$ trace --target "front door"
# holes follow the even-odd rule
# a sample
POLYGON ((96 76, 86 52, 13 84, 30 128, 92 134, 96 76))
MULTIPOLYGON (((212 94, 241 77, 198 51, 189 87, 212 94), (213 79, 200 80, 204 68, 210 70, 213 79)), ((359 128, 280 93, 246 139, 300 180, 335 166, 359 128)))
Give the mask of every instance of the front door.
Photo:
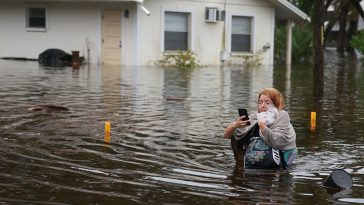
POLYGON ((102 14, 102 63, 106 65, 120 65, 121 63, 121 11, 117 10, 104 10, 102 14))

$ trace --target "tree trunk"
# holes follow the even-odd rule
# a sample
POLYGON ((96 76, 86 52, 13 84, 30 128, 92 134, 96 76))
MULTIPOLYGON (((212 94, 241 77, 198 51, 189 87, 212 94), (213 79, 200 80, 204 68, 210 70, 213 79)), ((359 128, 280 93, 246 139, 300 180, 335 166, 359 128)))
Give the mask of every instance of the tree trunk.
MULTIPOLYGON (((324 47, 326 47, 328 39, 331 33, 332 29, 337 22, 338 20, 338 16, 337 12, 332 12, 333 14, 328 17, 328 21, 329 21, 327 25, 326 26, 324 33, 324 47)), ((334 0, 327 0, 325 4, 325 13, 332 4, 334 0)), ((327 13, 326 14, 327 16, 327 13)))
POLYGON ((364 13, 363 9, 360 4, 361 0, 351 0, 351 2, 357 10, 362 18, 364 19, 364 13))
POLYGON ((349 1, 347 0, 341 0, 340 2, 340 6, 339 23, 339 32, 338 39, 337 52, 342 53, 340 54, 344 53, 347 43, 346 28, 348 12, 349 12, 349 1))
POLYGON ((324 64, 323 43, 323 25, 325 13, 325 0, 315 0, 314 2, 313 17, 312 16, 314 33, 313 35, 314 51, 313 77, 313 93, 315 98, 321 98, 323 95, 324 75, 323 62, 324 64))

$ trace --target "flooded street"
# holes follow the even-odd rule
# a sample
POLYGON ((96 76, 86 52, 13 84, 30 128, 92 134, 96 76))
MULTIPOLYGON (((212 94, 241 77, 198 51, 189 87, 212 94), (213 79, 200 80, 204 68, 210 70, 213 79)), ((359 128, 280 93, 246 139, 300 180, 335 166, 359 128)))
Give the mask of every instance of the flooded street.
POLYGON ((312 94, 312 69, 310 65, 299 65, 288 68, 284 66, 264 66, 251 68, 231 67, 207 67, 188 71, 150 67, 121 67, 84 66, 79 69, 42 67, 36 62, 0 61, 0 204, 245 204, 249 203, 278 204, 339 204, 364 203, 364 66, 347 57, 343 59, 332 53, 327 53, 325 69, 325 83, 323 100, 314 102, 312 94), (244 171, 236 165, 229 141, 222 138, 226 126, 238 117, 237 107, 246 107, 250 113, 256 108, 259 89, 273 86, 277 88, 286 96, 286 110, 290 113, 291 121, 296 131, 299 157, 291 171, 244 171), (353 188, 341 192, 323 187, 321 183, 335 169, 345 169, 353 179, 353 188), (67 107, 69 111, 53 112, 37 111, 31 112, 26 109, 35 104, 49 104, 67 107), (104 123, 111 120, 111 143, 104 143, 104 123), (310 130, 310 111, 318 112, 318 128, 314 131, 310 130))

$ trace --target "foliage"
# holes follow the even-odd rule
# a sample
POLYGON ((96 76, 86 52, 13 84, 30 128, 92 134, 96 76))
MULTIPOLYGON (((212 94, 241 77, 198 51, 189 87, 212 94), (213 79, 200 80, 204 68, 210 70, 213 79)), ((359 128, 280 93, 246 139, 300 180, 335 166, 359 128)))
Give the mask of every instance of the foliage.
MULTIPOLYGON (((296 64, 298 62, 305 63, 312 61, 313 53, 313 33, 312 24, 304 22, 300 24, 295 24, 292 29, 292 62, 296 64)), ((286 24, 277 24, 275 29, 274 58, 276 63, 281 63, 285 61, 286 54, 287 28, 286 24)), ((291 0, 289 1, 295 5, 305 13, 311 16, 313 11, 313 6, 314 0, 291 0)))
POLYGON ((198 62, 196 54, 191 51, 184 51, 178 50, 177 53, 169 53, 165 55, 164 55, 163 59, 157 61, 156 64, 163 67, 174 67, 182 69, 191 69, 201 67, 201 65, 199 65, 199 60, 198 62))
MULTIPOLYGON (((312 29, 310 24, 304 23, 306 24, 297 24, 293 26, 292 31, 292 62, 309 62, 312 60, 313 52, 313 34, 312 29)), ((275 29, 275 40, 274 57, 276 63, 281 63, 285 61, 286 51, 287 28, 286 25, 282 25, 278 24, 275 29)))
POLYGON ((312 60, 313 54, 313 33, 311 25, 306 23, 306 24, 299 25, 295 25, 293 28, 292 33, 293 36, 292 41, 292 61, 295 62, 309 62, 312 60))
POLYGON ((291 0, 291 4, 292 3, 295 5, 301 10, 305 13, 310 16, 312 15, 313 7, 314 0, 291 0))
POLYGON ((277 24, 275 28, 275 32, 274 47, 274 61, 279 64, 280 63, 284 62, 285 58, 286 42, 286 27, 282 25, 278 24, 277 24))
POLYGON ((243 60, 243 65, 246 67, 250 67, 254 66, 261 65, 261 61, 263 60, 262 55, 262 54, 267 50, 263 48, 259 50, 256 53, 256 54, 249 56, 244 56, 243 58, 244 62, 243 60))
POLYGON ((364 54, 364 31, 360 31, 359 33, 354 36, 353 36, 351 41, 349 42, 352 47, 356 49, 362 54, 364 54))

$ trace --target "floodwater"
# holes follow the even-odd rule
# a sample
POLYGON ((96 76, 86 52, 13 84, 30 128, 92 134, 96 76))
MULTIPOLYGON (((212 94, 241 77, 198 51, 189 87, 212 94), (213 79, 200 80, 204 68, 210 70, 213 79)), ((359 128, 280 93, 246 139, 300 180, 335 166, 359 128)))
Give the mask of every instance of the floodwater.
POLYGON ((265 66, 251 68, 231 67, 208 67, 187 71, 149 67, 114 67, 84 66, 78 69, 42 67, 36 62, 0 61, 0 204, 341 204, 364 203, 364 66, 349 57, 341 58, 332 53, 326 53, 324 98, 315 102, 312 95, 312 71, 310 65, 280 66, 275 67, 265 66), (291 121, 296 130, 299 155, 293 168, 289 171, 243 170, 235 164, 229 140, 223 139, 224 128, 238 116, 237 107, 246 107, 251 112, 256 109, 257 93, 262 87, 277 87, 286 97, 286 110, 290 113, 291 121), (353 179, 353 188, 344 191, 322 187, 322 181, 335 169, 345 169, 353 179), (56 112, 37 111, 33 112, 26 111, 28 107, 37 104, 65 105, 70 111, 56 112), (104 123, 111 120, 111 143, 104 143, 104 123), (310 130, 310 111, 316 111, 318 116, 316 130, 310 130))

